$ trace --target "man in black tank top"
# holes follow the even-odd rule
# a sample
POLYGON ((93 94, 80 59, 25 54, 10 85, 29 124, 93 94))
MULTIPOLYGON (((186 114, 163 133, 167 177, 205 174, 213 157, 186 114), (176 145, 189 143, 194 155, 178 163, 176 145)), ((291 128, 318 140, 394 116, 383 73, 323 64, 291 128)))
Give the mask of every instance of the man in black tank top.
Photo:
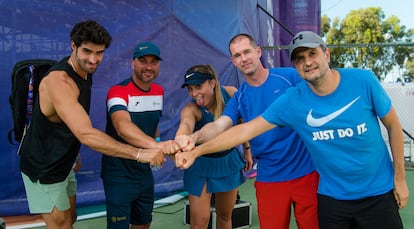
MULTIPOLYGON (((103 132, 93 127, 89 116, 92 76, 103 59, 105 49, 109 47, 112 39, 107 30, 95 21, 87 20, 74 25, 70 35, 72 52, 70 56, 64 58, 52 68, 42 80, 39 87, 39 95, 34 103, 32 122, 22 142, 19 153, 20 157, 20 167, 26 191, 29 207, 31 213, 41 214, 48 228, 71 228, 76 219, 76 180, 72 167, 76 160, 81 144, 85 145, 92 149, 104 154, 135 160, 138 153, 154 155, 151 157, 140 157, 139 162, 159 165, 164 162, 164 153, 170 149, 140 149, 117 141, 103 132)), ((174 152, 176 146, 171 144, 174 152)))

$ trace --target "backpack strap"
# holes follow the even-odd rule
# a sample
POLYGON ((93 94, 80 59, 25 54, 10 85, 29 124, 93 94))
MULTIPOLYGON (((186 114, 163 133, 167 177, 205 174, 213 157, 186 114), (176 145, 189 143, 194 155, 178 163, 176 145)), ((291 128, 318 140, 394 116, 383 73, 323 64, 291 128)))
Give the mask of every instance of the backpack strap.
POLYGON ((34 65, 29 65, 31 66, 28 66, 30 74, 30 76, 28 88, 27 104, 26 115, 26 119, 25 126, 23 134, 24 135, 31 122, 32 117, 33 105, 33 95, 34 97, 33 90, 33 75, 34 65))

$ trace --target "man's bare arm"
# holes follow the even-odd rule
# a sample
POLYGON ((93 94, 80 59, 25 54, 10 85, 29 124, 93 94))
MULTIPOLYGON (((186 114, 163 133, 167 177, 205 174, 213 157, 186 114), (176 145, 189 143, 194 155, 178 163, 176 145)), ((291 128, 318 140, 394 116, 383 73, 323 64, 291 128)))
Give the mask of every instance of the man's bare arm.
POLYGON ((210 140, 196 147, 191 151, 176 154, 176 166, 185 169, 189 168, 197 157, 207 154, 224 150, 229 149, 244 142, 246 142, 262 133, 275 127, 275 125, 270 124, 260 116, 250 121, 237 125, 231 128, 216 136, 210 140))
POLYGON ((115 129, 120 137, 130 144, 137 147, 146 148, 156 148, 156 143, 155 139, 147 135, 132 122, 131 117, 128 111, 123 110, 119 110, 111 114, 111 119, 115 129))
POLYGON ((404 142, 402 128, 399 119, 393 107, 388 114, 384 117, 381 120, 388 132, 390 147, 393 160, 394 170, 394 186, 395 184, 394 193, 395 197, 400 208, 404 208, 407 204, 409 195, 408 187, 406 181, 404 159, 404 142))
POLYGON ((180 146, 182 151, 188 151, 194 148, 195 144, 200 143, 202 143, 212 138, 222 132, 226 129, 232 126, 232 122, 230 118, 226 116, 221 116, 220 118, 203 126, 200 130, 195 132, 191 134, 179 134, 184 132, 180 131, 176 136, 175 139, 180 146))
POLYGON ((166 154, 173 154, 179 150, 179 146, 173 140, 158 142, 152 137, 146 134, 138 127, 132 122, 131 117, 128 111, 120 110, 115 112, 111 114, 111 119, 115 129, 118 135, 128 143, 136 147, 147 149, 161 149, 163 154, 160 154, 155 151, 154 150, 151 154, 147 154, 143 157, 147 157, 150 161, 155 160, 159 160, 159 157, 163 157, 165 153, 166 154))
MULTIPOLYGON (((96 151, 100 152, 107 155, 129 159, 136 159, 139 150, 135 147, 125 144, 119 142, 103 132, 93 127, 89 116, 78 101, 79 90, 74 81, 63 72, 60 71, 53 72, 42 80, 39 90, 39 96, 41 104, 41 108, 44 115, 48 117, 53 122, 64 122, 81 143, 96 151)), ((155 162, 160 164, 162 162, 155 162)))
POLYGON ((232 126, 233 124, 232 120, 227 116, 221 116, 221 117, 213 122, 207 124, 202 128, 198 131, 192 134, 192 136, 198 144, 199 143, 203 143, 209 140, 223 132, 232 126))

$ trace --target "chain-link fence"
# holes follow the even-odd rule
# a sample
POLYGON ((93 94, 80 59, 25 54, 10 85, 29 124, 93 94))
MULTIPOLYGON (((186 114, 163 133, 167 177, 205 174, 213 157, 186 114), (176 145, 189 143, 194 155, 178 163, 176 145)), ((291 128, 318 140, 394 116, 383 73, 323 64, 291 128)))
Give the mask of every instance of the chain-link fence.
MULTIPOLYGON (((401 124, 403 128, 404 133, 405 151, 404 155, 407 168, 414 168, 414 130, 414 83, 382 83, 383 86, 392 100, 393 105, 400 119, 401 124)), ((388 139, 385 128, 383 128, 382 135, 387 141, 388 139)))

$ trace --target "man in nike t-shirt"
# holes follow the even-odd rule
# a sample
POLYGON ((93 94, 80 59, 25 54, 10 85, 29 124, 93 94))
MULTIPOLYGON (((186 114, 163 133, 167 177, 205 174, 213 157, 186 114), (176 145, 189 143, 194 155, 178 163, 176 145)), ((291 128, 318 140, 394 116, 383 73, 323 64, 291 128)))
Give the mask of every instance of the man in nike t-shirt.
POLYGON ((310 153, 316 169, 320 176, 318 191, 318 208, 319 225, 321 229, 342 228, 385 228, 403 228, 398 210, 407 205, 409 192, 405 178, 404 157, 404 145, 401 125, 389 98, 376 77, 371 71, 359 69, 333 69, 329 67, 330 51, 319 35, 309 31, 303 31, 296 34, 289 45, 290 58, 298 72, 305 81, 289 89, 281 96, 260 116, 248 122, 231 128, 221 134, 186 153, 176 155, 176 166, 183 168, 190 166, 194 157, 226 148, 246 141, 277 126, 293 128, 302 138, 310 153), (382 137, 378 117, 387 130, 392 158, 382 137))

